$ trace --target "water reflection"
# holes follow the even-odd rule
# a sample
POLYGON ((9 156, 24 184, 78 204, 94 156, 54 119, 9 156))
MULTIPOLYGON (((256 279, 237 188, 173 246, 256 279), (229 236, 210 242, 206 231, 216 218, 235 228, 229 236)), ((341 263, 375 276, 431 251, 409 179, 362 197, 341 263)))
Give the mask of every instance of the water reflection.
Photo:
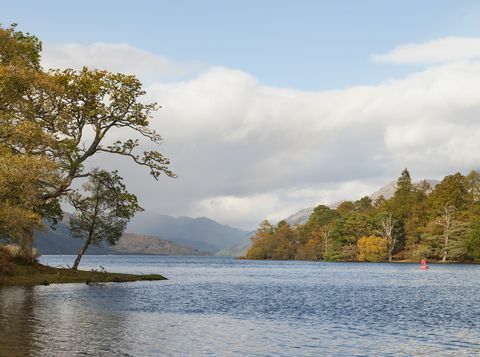
POLYGON ((38 350, 38 344, 36 344, 34 338, 36 330, 41 329, 40 322, 35 316, 36 307, 35 304, 35 288, 0 288, 0 355, 4 356, 29 355, 34 355, 38 350))
POLYGON ((103 286, 90 287, 76 284, 68 286, 56 286, 20 288, 16 287, 0 288, 0 356, 26 356, 31 355, 40 356, 75 355, 121 355, 123 351, 129 351, 128 343, 125 315, 120 312, 114 313, 97 309, 94 305, 104 299, 110 299, 110 295, 101 291, 103 286), (82 303, 76 301, 76 296, 83 296, 82 303), (91 304, 85 302, 91 299, 91 304))

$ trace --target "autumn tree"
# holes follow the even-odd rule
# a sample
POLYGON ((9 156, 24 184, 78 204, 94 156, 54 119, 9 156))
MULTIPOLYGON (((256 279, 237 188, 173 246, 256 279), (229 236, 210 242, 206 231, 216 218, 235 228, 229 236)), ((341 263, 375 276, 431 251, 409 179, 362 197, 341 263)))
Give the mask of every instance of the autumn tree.
MULTIPOLYGON (((41 44, 35 37, 24 35, 13 28, 1 31, 0 42, 0 74, 0 97, 1 101, 0 118, 2 124, 0 134, 0 144, 19 156, 34 155, 41 156, 56 166, 56 180, 46 184, 39 193, 38 207, 34 207, 34 212, 50 212, 46 208, 57 206, 60 199, 68 194, 71 186, 76 180, 91 177, 92 171, 87 168, 87 161, 98 154, 105 153, 129 158, 135 163, 146 168, 156 180, 163 174, 170 177, 176 176, 169 169, 170 161, 156 150, 140 150, 140 139, 156 144, 161 143, 161 137, 149 125, 153 112, 159 108, 156 103, 144 103, 141 99, 145 93, 139 80, 134 76, 100 70, 91 70, 87 68, 77 71, 71 69, 43 71, 39 65, 41 44), (38 140, 41 135, 46 140, 38 140)), ((33 227, 23 237, 24 255, 29 256, 33 243, 33 227)))
POLYGON ((340 216, 338 212, 324 205, 318 205, 313 211, 303 229, 299 228, 306 237, 305 241, 300 241, 305 244, 298 246, 297 255, 303 259, 312 260, 325 259, 328 255, 329 249, 331 248, 330 239, 335 220, 340 216))
POLYGON ((466 177, 459 173, 447 176, 433 188, 427 180, 413 184, 409 172, 405 169, 398 178, 394 195, 390 198, 380 197, 373 202, 368 196, 355 201, 344 201, 334 210, 324 205, 318 205, 313 211, 306 224, 297 226, 291 231, 286 227, 281 229, 285 222, 276 227, 270 226, 264 239, 254 241, 250 252, 262 252, 263 259, 292 259, 284 252, 291 252, 285 247, 291 247, 295 252, 294 259, 317 260, 355 260, 380 261, 388 258, 389 262, 396 258, 404 259, 420 259, 425 258, 446 261, 465 261, 480 260, 480 174, 472 170, 466 177), (290 240, 278 239, 285 234, 295 238, 291 245, 285 244, 290 240))
POLYGON ((274 228, 267 219, 261 222, 261 223, 255 234, 251 239, 252 241, 252 245, 249 249, 246 254, 246 258, 251 259, 268 259, 271 257, 271 253, 273 249, 274 228))
POLYGON ((383 260, 387 254, 388 250, 388 243, 386 239, 381 237, 373 236, 365 236, 358 239, 359 252, 359 256, 358 260, 363 261, 378 262, 383 260))
POLYGON ((43 228, 42 217, 47 217, 54 221, 60 214, 59 201, 54 199, 44 203, 42 195, 58 183, 57 165, 47 157, 47 149, 55 139, 33 122, 28 121, 16 110, 24 98, 27 89, 40 76, 40 57, 41 43, 36 37, 16 30, 16 25, 5 29, 0 27, 0 234, 3 238, 19 242, 26 256, 31 255, 30 230, 43 228))

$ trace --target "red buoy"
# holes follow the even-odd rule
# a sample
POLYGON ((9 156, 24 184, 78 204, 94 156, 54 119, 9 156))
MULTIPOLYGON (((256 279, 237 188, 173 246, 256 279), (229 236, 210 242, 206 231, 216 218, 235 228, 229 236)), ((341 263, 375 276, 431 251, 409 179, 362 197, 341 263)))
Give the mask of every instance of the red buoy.
POLYGON ((423 270, 427 270, 428 268, 427 261, 424 259, 422 259, 421 262, 421 267, 419 267, 423 270))

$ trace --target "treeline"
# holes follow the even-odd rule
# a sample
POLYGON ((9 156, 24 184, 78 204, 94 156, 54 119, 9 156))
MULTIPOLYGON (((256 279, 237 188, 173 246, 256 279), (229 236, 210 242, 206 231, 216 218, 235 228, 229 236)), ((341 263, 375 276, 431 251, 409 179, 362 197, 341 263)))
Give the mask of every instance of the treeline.
POLYGON ((480 260, 480 174, 474 170, 465 176, 459 173, 447 176, 433 188, 426 180, 414 185, 406 168, 397 181, 396 190, 392 198, 387 199, 382 196, 373 201, 368 197, 364 197, 354 202, 346 201, 342 203, 335 209, 320 205, 315 208, 306 224, 292 227, 285 221, 281 221, 275 226, 266 221, 262 222, 252 240, 252 245, 245 257, 249 259, 286 259, 340 261, 371 261, 414 260, 426 259, 446 262, 451 261, 471 262, 480 260))
POLYGON ((159 107, 154 103, 146 103, 141 99, 145 93, 139 80, 134 76, 100 70, 83 69, 47 70, 41 67, 41 42, 33 35, 19 31, 14 24, 6 28, 0 27, 0 242, 20 245, 20 254, 25 261, 33 261, 33 232, 44 227, 44 222, 54 223, 62 217, 61 202, 69 204, 74 211, 70 223, 73 236, 86 240, 74 267, 90 244, 115 244, 122 234, 129 219, 141 209, 135 196, 129 193, 117 172, 92 167, 89 161, 100 154, 124 157, 146 168, 156 180, 160 175, 175 176, 169 169, 169 160, 154 150, 149 151, 141 150, 139 139, 143 138, 151 143, 160 143, 161 138, 149 125, 152 114, 159 107))

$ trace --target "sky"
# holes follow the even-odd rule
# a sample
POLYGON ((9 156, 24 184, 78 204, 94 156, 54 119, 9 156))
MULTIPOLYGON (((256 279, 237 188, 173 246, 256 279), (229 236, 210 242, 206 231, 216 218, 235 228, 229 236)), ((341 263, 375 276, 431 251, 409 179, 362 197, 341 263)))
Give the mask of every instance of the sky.
POLYGON ((465 173, 480 166, 480 3, 476 1, 289 1, 285 0, 191 1, 1 1, 0 24, 18 23, 19 29, 37 35, 43 42, 42 64, 45 68, 88 67, 135 74, 143 81, 147 94, 145 100, 158 102, 162 107, 150 123, 164 138, 159 150, 171 159, 177 179, 161 178, 157 183, 144 171, 125 161, 99 156, 88 165, 119 169, 131 191, 136 194, 147 211, 173 215, 205 216, 239 228, 254 229, 262 219, 280 220, 303 208, 346 199, 357 199, 394 180, 406 166, 416 179, 439 178, 457 171, 465 173))

